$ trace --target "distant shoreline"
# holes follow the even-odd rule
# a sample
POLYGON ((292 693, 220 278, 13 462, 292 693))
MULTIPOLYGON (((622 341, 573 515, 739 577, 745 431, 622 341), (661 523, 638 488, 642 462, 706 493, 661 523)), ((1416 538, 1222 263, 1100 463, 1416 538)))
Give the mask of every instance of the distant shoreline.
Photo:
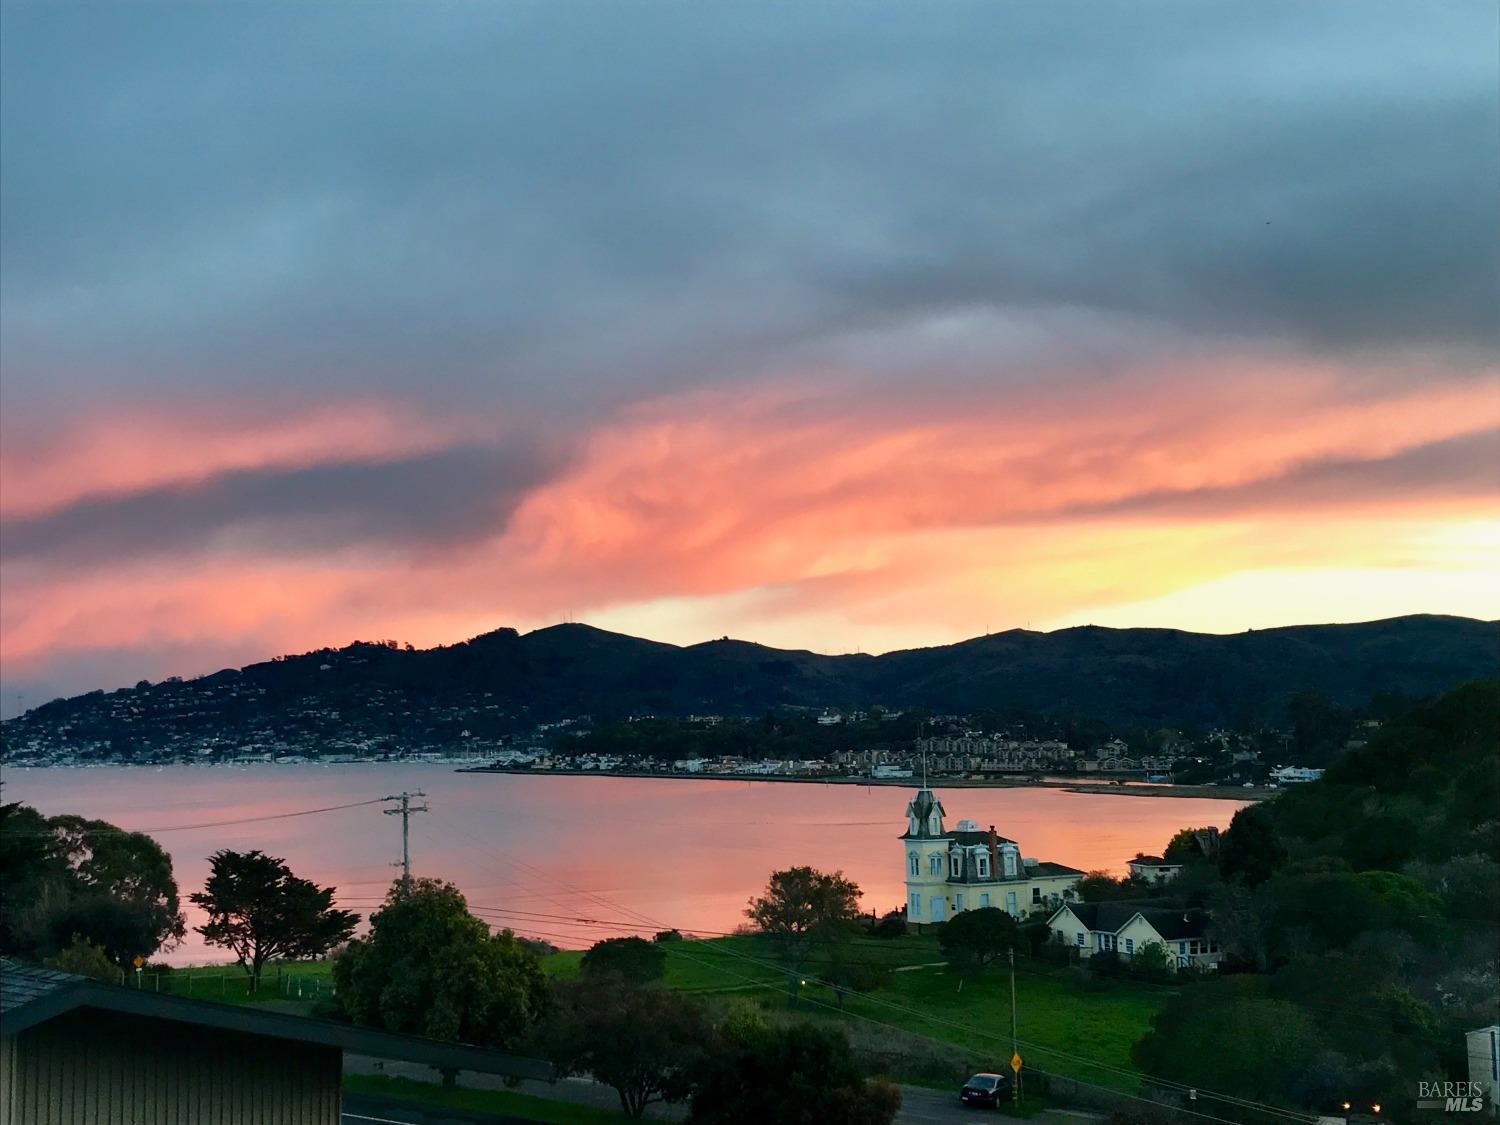
MULTIPOLYGON (((1203 798, 1248 801, 1265 800, 1275 792, 1259 788, 1246 789, 1229 786, 1191 786, 1136 784, 1125 785, 1097 784, 1067 780, 1046 780, 1038 781, 1001 779, 933 778, 930 785, 937 788, 1013 789, 1032 788, 1055 788, 1074 793, 1174 798, 1203 798)), ((851 776, 811 777, 717 773, 665 773, 618 770, 541 770, 507 767, 473 767, 456 769, 457 773, 547 777, 605 777, 821 785, 870 786, 913 788, 915 778, 874 778, 851 776)))

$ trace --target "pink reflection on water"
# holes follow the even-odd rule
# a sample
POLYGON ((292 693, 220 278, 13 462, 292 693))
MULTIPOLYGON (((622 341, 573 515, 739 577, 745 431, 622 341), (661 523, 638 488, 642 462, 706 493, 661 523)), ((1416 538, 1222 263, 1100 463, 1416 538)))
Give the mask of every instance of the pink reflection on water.
MULTIPOLYGON (((6 799, 30 803, 46 814, 76 812, 131 828, 153 828, 285 813, 423 788, 432 810, 412 818, 413 870, 454 881, 487 920, 567 946, 584 946, 601 936, 671 927, 698 932, 730 932, 743 921, 743 908, 773 869, 799 864, 841 870, 862 887, 864 910, 889 911, 904 899, 902 833, 909 790, 895 787, 686 780, 459 774, 444 766, 356 765, 6 770, 6 799), (604 927, 577 919, 612 921, 604 927)), ((1241 801, 1069 793, 1055 789, 938 789, 951 823, 966 817, 1019 841, 1026 856, 1120 874, 1137 851, 1159 851, 1179 827, 1226 826, 1241 801)), ((297 874, 337 887, 340 904, 366 915, 383 899, 400 856, 399 820, 370 806, 308 816, 157 834, 173 861, 190 927, 202 920, 185 896, 203 885, 211 851, 258 848, 286 858, 297 874)), ((226 959, 192 934, 165 959, 180 964, 226 959)))

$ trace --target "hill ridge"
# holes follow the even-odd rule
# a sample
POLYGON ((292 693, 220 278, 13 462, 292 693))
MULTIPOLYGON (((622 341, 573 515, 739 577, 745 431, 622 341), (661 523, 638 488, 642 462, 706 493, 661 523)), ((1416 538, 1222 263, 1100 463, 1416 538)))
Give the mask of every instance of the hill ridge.
POLYGON ((528 730, 537 722, 583 715, 759 714, 774 708, 925 708, 941 714, 1010 709, 1143 726, 1222 726, 1281 720, 1292 694, 1318 691, 1349 707, 1363 704, 1379 691, 1428 696, 1500 671, 1500 629, 1496 622, 1438 615, 1414 615, 1360 623, 1287 626, 1229 634, 1084 626, 1052 631, 1009 630, 944 645, 871 654, 822 654, 721 638, 683 647, 571 622, 530 631, 499 628, 463 641, 422 650, 363 640, 204 675, 57 700, 6 721, 0 729, 5 748, 87 742, 121 755, 185 740, 275 743, 322 738, 364 739, 372 745, 440 745, 528 730))

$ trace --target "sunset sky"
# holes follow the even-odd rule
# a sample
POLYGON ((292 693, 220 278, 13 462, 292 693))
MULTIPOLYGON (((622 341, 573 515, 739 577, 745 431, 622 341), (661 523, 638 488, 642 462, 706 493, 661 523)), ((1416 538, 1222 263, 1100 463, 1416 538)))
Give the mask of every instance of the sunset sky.
POLYGON ((1155 625, 1214 631, 1425 612, 1500 617, 1500 392, 1497 9, 1493 2, 1299 2, 1283 4, 933 3, 893 4, 24 5, 0 7, 0 365, 0 645, 6 714, 62 694, 217 668, 359 638, 431 644, 569 619, 680 643, 724 635, 833 653, 939 643, 1013 627, 1155 625))

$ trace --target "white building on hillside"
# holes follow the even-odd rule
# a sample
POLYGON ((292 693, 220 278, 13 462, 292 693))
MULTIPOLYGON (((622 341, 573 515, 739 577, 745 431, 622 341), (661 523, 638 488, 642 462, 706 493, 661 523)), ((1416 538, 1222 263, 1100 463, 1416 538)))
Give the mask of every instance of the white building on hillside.
POLYGON ((1323 769, 1291 766, 1284 766, 1271 771, 1270 778, 1279 784, 1296 783, 1304 783, 1319 780, 1323 775, 1323 769))
POLYGON ((965 910, 993 907, 1004 909, 1017 919, 1034 910, 1053 910, 1066 899, 1074 896, 1083 871, 1062 865, 1023 857, 1018 843, 997 834, 993 826, 981 831, 974 820, 961 820, 953 831, 945 829, 943 805, 926 786, 918 791, 907 807, 908 828, 902 836, 906 876, 908 929, 915 929, 942 922, 965 910))

